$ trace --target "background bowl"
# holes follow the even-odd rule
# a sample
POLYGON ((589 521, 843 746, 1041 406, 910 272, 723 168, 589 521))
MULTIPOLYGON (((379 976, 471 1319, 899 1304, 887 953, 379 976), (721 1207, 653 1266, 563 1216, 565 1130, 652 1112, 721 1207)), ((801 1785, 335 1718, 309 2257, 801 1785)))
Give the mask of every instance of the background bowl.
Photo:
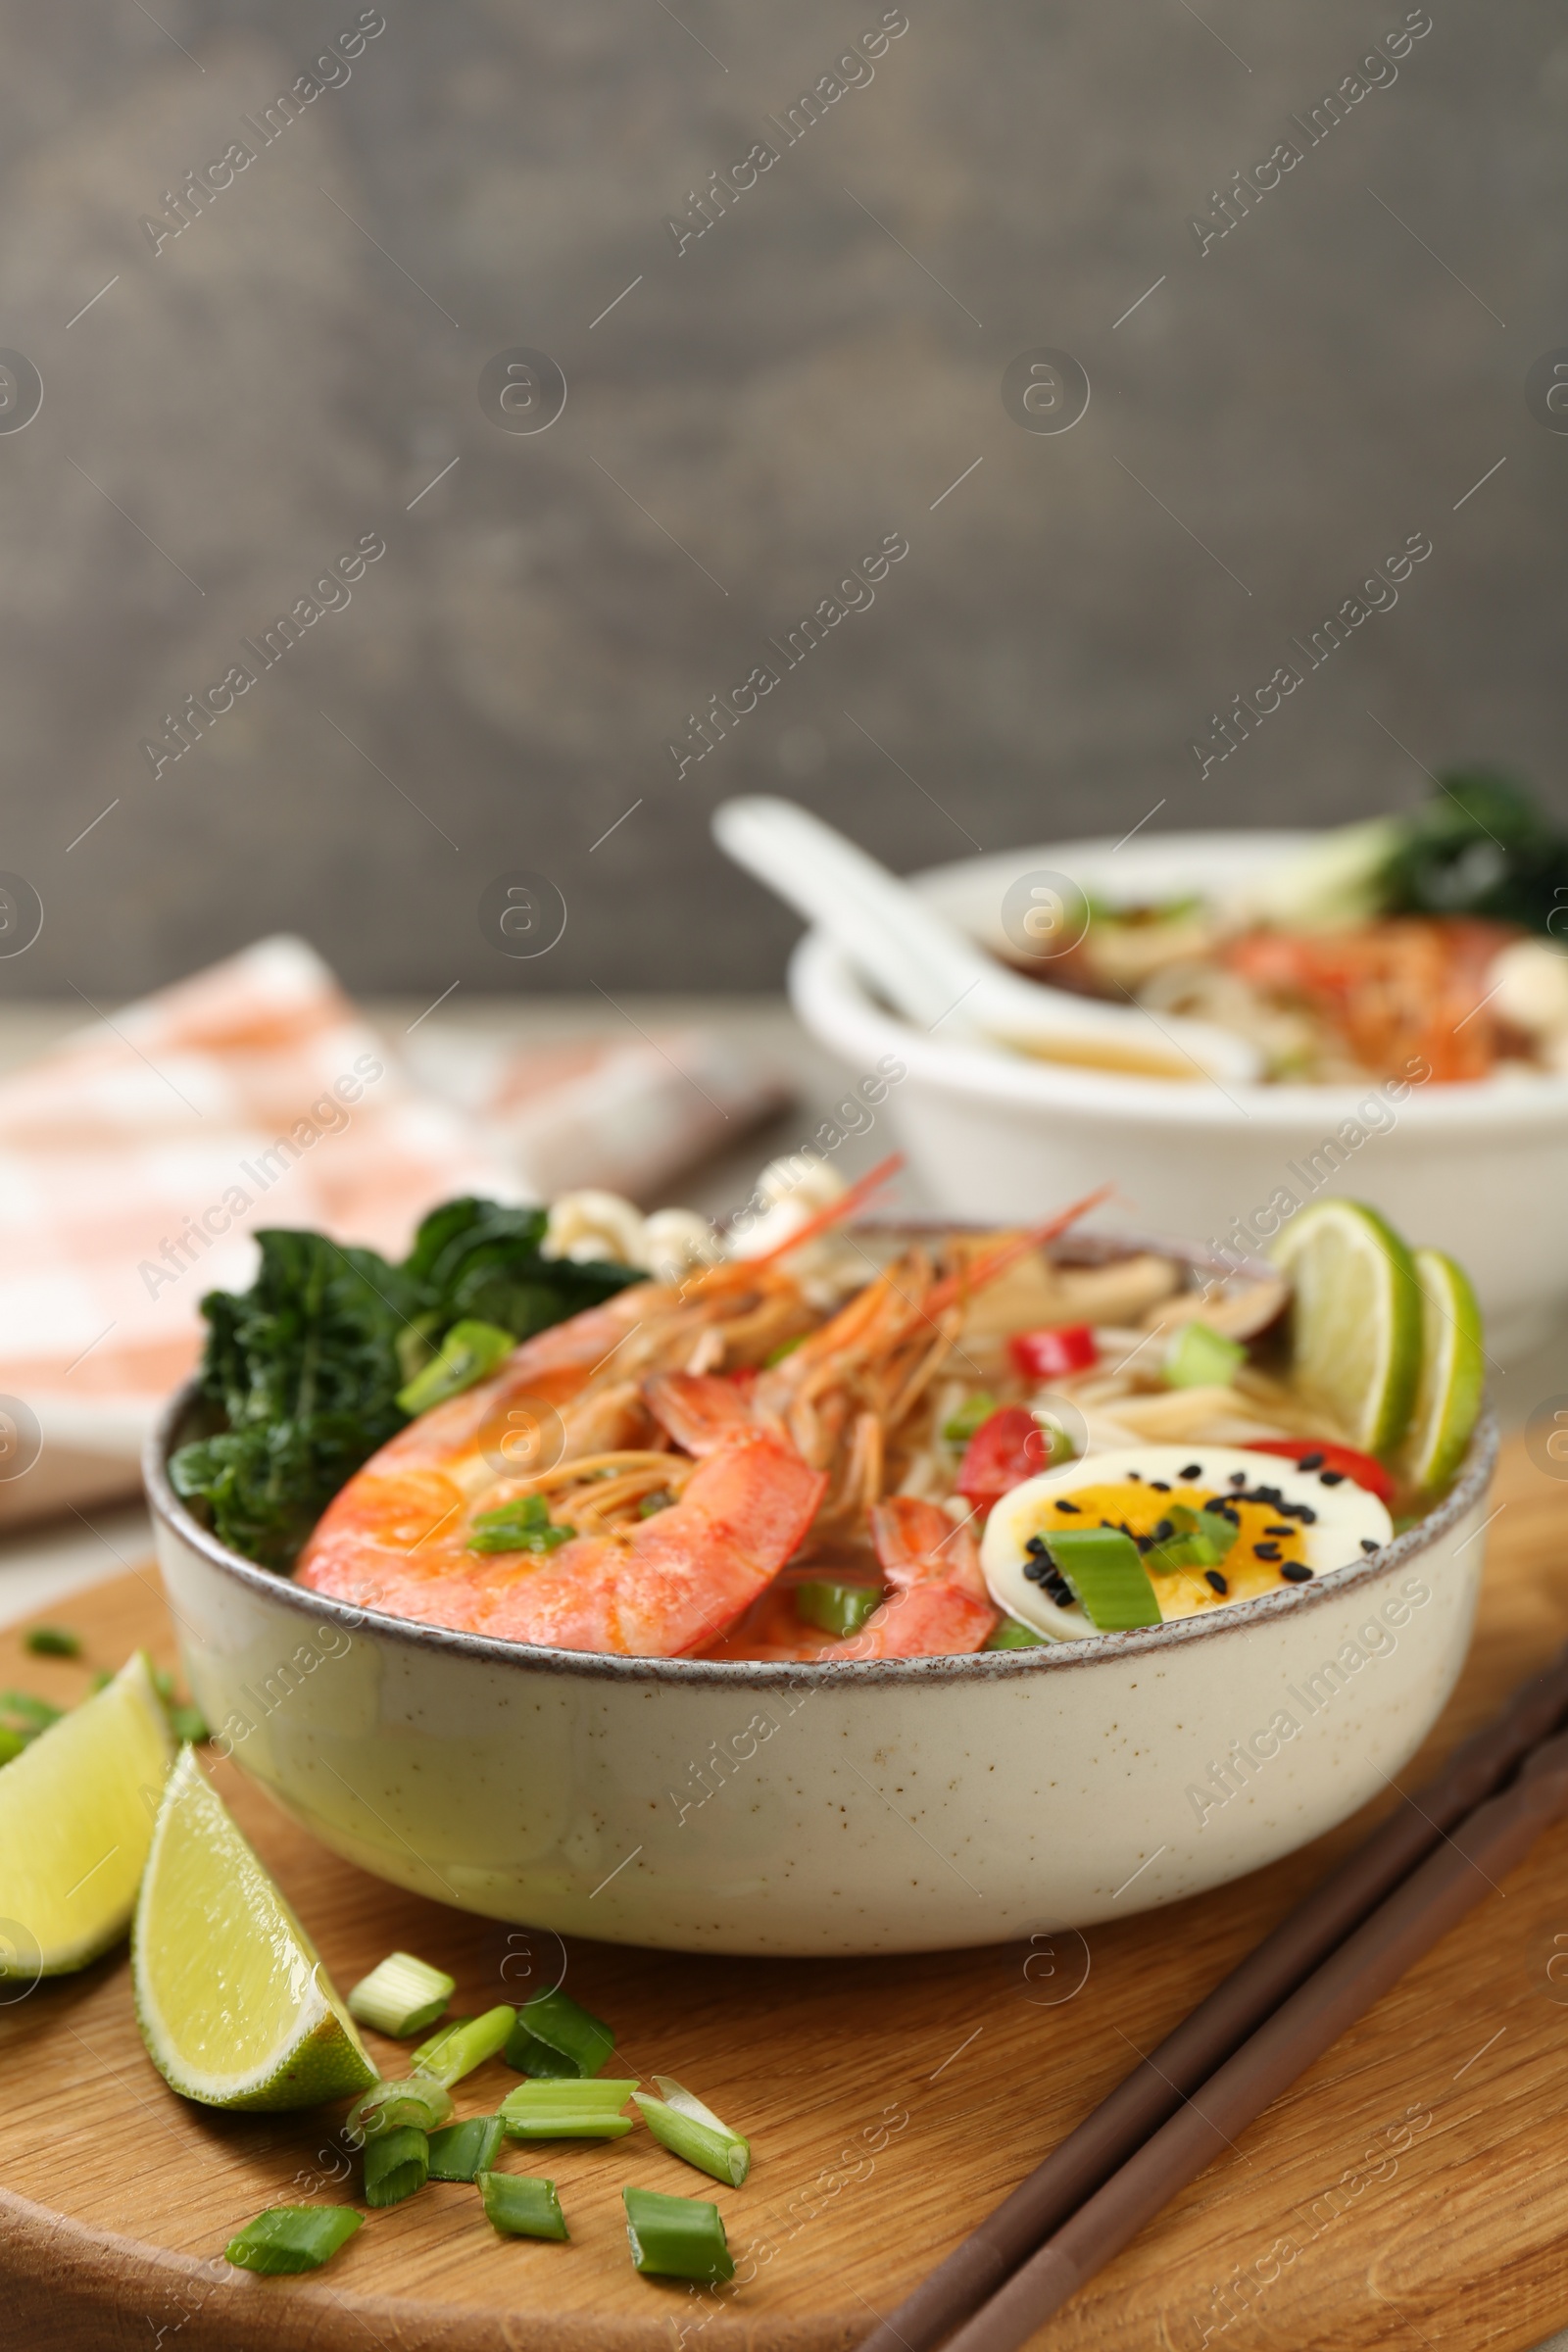
MULTIPOLYGON (((1258 1867, 1338 1823, 1396 1777, 1436 1720, 1465 1658, 1483 1563, 1485 1499, 1497 1446, 1491 1422, 1478 1429, 1458 1483, 1437 1511, 1375 1557, 1207 1617, 1027 1651, 825 1667, 628 1659, 510 1644, 364 1612, 259 1568, 217 1542, 172 1494, 165 1463, 193 1416, 192 1389, 175 1396, 146 1452, 146 1478, 160 1560, 190 1688, 225 1753, 331 1849, 385 1880, 485 1916, 621 1942, 755 1954, 852 1954, 984 1944, 1167 1903, 1258 1867)), ((1078 1235, 1058 1254, 1102 1263, 1127 1245, 1078 1235)))
MULTIPOLYGON (((1559 1324, 1568 1296, 1568 1223, 1557 1207, 1568 1187, 1568 1077, 1412 1086, 1396 1102, 1382 1086, 1180 1084, 1041 1063, 914 1029, 887 1011, 829 940, 812 932, 799 944, 789 971, 793 1004, 812 1036, 861 1073, 893 1054, 907 1070, 887 1096, 886 1115, 935 1209, 1004 1221, 1032 1217, 1111 1179, 1119 1200, 1152 1223, 1253 1251, 1306 1200, 1336 1192, 1374 1202, 1410 1241, 1449 1250, 1475 1282, 1494 1356, 1521 1354, 1559 1324)), ((964 860, 912 878, 916 887, 958 925, 995 948, 1005 945, 1001 909, 1008 888, 1027 872, 1064 873, 1087 892, 1118 903, 1227 891, 1316 836, 1247 831, 1065 842, 964 860)))

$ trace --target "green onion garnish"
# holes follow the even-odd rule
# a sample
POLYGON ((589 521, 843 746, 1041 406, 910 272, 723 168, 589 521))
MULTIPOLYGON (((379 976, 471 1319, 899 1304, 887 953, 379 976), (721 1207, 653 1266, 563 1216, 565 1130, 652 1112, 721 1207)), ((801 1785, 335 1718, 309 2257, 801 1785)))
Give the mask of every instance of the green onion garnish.
POLYGON ((1162 1622, 1160 1609, 1142 1558, 1131 1537, 1111 1528, 1053 1529, 1049 1539, 1049 1551, 1092 1624, 1100 1631, 1123 1630, 1162 1622))
POLYGON ((735 2266, 728 2250, 723 2222, 714 2203, 679 2197, 629 2186, 622 2191, 627 2217, 627 2231, 634 2267, 643 2275, 712 2280, 732 2278, 735 2266))
POLYGON ((675 2155, 723 2183, 738 2187, 746 2180, 752 2156, 748 2140, 723 2123, 703 2102, 672 2079, 655 2076, 661 2098, 634 2091, 633 2099, 655 2138, 675 2155))
POLYGON ((614 2049, 614 2031, 558 1988, 523 2005, 517 2012, 515 2026, 506 2044, 506 2060, 518 2072, 545 2079, 578 2079, 598 2076, 614 2049))
POLYGON ((501 1363, 516 1348, 515 1336, 496 1325, 474 1319, 458 1321, 449 1329, 436 1355, 397 1394, 397 1404, 412 1417, 473 1386, 501 1363))
POLYGON ((192 1704, 180 1702, 167 1706, 166 1711, 172 1732, 177 1741, 201 1744, 212 1739, 210 1728, 200 1710, 192 1704))
POLYGON ((485 2170, 477 2178, 486 2216, 502 2234, 566 2240, 569 2233, 553 2180, 485 2170))
POLYGON ((437 2081, 423 2076, 408 2080, 377 2082, 355 2103, 348 2115, 346 2129, 351 2138, 382 2136, 408 2125, 426 2132, 447 2123, 452 2116, 452 2101, 448 2090, 437 2081))
POLYGON ((581 2138, 618 2138, 632 2130, 634 2120, 620 2112, 636 2085, 635 2079, 584 2080, 528 2081, 514 2088, 502 2103, 500 2113, 509 2136, 525 2139, 581 2138))
POLYGON ((1184 1505, 1172 1504, 1164 1514, 1176 1530, 1175 1536, 1153 1544, 1144 1556, 1146 1568, 1159 1573, 1190 1566, 1203 1568, 1219 1564, 1237 1540, 1238 1527, 1207 1504, 1197 1514, 1184 1505))
POLYGON ((1010 1650, 1048 1644, 1049 1638, 1015 1618, 1005 1617, 982 1645, 985 1651, 1010 1650))
POLYGON ((448 2088, 504 2048, 515 2025, 516 2011, 504 2003, 473 2019, 454 2021, 414 2051, 410 2063, 415 2074, 426 2075, 448 2088))
POLYGON ((637 1507, 637 1514, 640 1519, 646 1519, 672 1505, 676 1498, 667 1489, 661 1489, 643 1497, 637 1507))
POLYGON ((800 1348, 808 1334, 801 1333, 782 1341, 766 1353, 762 1360, 763 1368, 771 1368, 779 1364, 800 1348))
POLYGON ((530 1494, 475 1517, 466 1548, 483 1553, 519 1550, 545 1553, 572 1540, 576 1531, 568 1526, 551 1524, 548 1505, 542 1494, 530 1494))
POLYGON ((1195 1319, 1182 1325, 1167 1348, 1161 1374, 1167 1386, 1177 1389, 1212 1386, 1232 1387, 1236 1371, 1246 1359, 1247 1350, 1242 1345, 1195 1319))
POLYGON ((479 2116, 454 2124, 428 2134, 428 2178, 436 2180, 469 2182, 492 2166, 506 2132, 500 2116, 479 2116))
POLYGON ((793 1597, 797 1613, 805 1621, 834 1636, 849 1636, 858 1632, 883 1601, 882 1588, 862 1584, 822 1581, 810 1581, 795 1586, 793 1597))
POLYGON ((26 1743, 62 1718, 64 1710, 29 1693, 14 1690, 0 1691, 0 1725, 26 1743))
POLYGON ((45 1626, 32 1628, 24 1636, 24 1647, 33 1655, 74 1658, 80 1655, 83 1644, 77 1634, 65 1629, 45 1626))
POLYGON ((943 1426, 941 1432, 942 1439, 951 1445, 967 1445, 983 1423, 997 1408, 996 1398, 982 1390, 968 1397, 943 1426))
POLYGON ((442 2016, 456 1986, 453 1977, 405 1952, 393 1952, 351 1989, 346 2003, 353 2018, 391 2037, 403 2037, 422 2031, 442 2016))
POLYGON ((364 2152, 364 2191, 366 2202, 373 2207, 385 2207, 401 2201, 423 2187, 428 2178, 429 2148, 426 2132, 410 2124, 367 2140, 364 2152))
POLYGON ((351 2207, 297 2205, 269 2209, 256 2217, 226 2244, 225 2259, 231 2265, 264 2275, 289 2275, 320 2269, 363 2225, 363 2217, 351 2207))

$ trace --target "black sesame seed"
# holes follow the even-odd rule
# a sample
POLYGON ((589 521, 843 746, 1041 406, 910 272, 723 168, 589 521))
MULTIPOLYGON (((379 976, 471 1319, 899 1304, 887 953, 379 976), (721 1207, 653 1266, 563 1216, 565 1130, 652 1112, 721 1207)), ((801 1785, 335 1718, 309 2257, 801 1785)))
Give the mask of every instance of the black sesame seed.
POLYGON ((1150 1483, 1152 1490, 1163 1493, 1171 1491, 1169 1482, 1152 1480, 1150 1483))
POLYGON ((1266 1526, 1263 1532, 1265 1536, 1289 1538, 1296 1532, 1290 1524, 1280 1524, 1266 1526))
POLYGON ((1281 1575, 1287 1581, 1298 1584, 1312 1579, 1313 1571, 1305 1563, 1297 1561, 1286 1561, 1281 1568, 1281 1575))
POLYGON ((1248 1474, 1244 1472, 1236 1472, 1229 1475, 1229 1484, 1238 1488, 1245 1488, 1248 1483, 1248 1474))
POLYGON ((1259 1484, 1245 1499, 1283 1507, 1285 1498, 1281 1490, 1276 1486, 1259 1484))
POLYGON ((1316 1524, 1317 1514, 1311 1506, 1298 1505, 1294 1514, 1302 1525, 1316 1524))
POLYGON ((1327 1487, 1333 1487, 1345 1482, 1346 1474, 1340 1471, 1325 1469, 1320 1474, 1319 1483, 1327 1487))
POLYGON ((1038 1557, 1049 1556, 1048 1546, 1043 1536, 1037 1533, 1028 1538, 1025 1544, 1026 1551, 1038 1557))
POLYGON ((1178 1474, 1179 1478, 1185 1481, 1196 1480, 1201 1476, 1201 1465, 1195 1462, 1183 1467, 1178 1474))
POLYGON ((1210 1568, 1204 1572, 1205 1581, 1217 1594, 1223 1595, 1228 1593, 1228 1582, 1220 1571, 1210 1568))
POLYGON ((1374 1540, 1362 1538, 1360 1542, 1363 1552, 1369 1554, 1375 1553, 1380 1547, 1374 1540))
POLYGON ((1055 1580, 1048 1584, 1046 1588, 1049 1596, 1059 1606, 1068 1607, 1074 1605, 1075 1595, 1066 1581, 1058 1576, 1055 1580))
POLYGON ((1322 1452, 1307 1452, 1298 1457, 1298 1467, 1305 1471, 1321 1469, 1326 1458, 1322 1452))
POLYGON ((1170 1520, 1162 1518, 1156 1525, 1153 1531, 1153 1537, 1156 1542, 1167 1542, 1175 1533, 1174 1523, 1170 1520))
POLYGON ((1133 1535, 1132 1539, 1141 1555, 1152 1548, 1154 1540, 1151 1535, 1133 1535))
POLYGON ((1058 1511, 1074 1515, 1081 1515, 1081 1507, 1067 1498, 1056 1498, 1055 1506, 1058 1511))
POLYGON ((1258 1542, 1252 1547, 1254 1555, 1258 1559, 1272 1562, 1280 1559, 1280 1545, 1276 1543, 1258 1542))

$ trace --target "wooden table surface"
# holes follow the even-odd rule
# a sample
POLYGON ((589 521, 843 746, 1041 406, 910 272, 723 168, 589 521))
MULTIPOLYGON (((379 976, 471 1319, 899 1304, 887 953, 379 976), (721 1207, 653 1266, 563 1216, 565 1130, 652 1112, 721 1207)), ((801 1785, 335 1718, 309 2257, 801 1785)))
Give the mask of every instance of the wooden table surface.
MULTIPOLYGON (((460 2012, 544 1988, 557 1978, 617 2028, 627 2072, 675 2074, 754 2138, 755 2170, 742 2191, 716 2189, 743 2282, 719 2298, 643 2280, 629 2269, 618 2190, 625 2181, 702 2195, 706 2184, 639 2131, 612 2147, 508 2148, 504 2164, 556 2177, 574 2233, 568 2246, 497 2239, 469 2187, 442 2184, 379 2213, 319 2277, 270 2281, 228 2270, 220 2253, 234 2229, 268 2204, 351 2195, 332 2109, 311 2117, 227 2117, 185 2104, 165 2088, 138 2041, 123 1951, 0 2010, 0 2313, 28 2352, 103 2347, 497 2352, 498 2347, 642 2352, 816 2352, 849 2345, 1033 2164, 1366 1827, 1377 1809, 1265 1873, 1171 1908, 1025 1946, 857 1963, 763 1962, 651 1954, 495 1927, 384 1886, 326 1854, 225 1765, 218 1782, 345 1987, 396 1944, 455 1973, 460 2012)), ((1530 1858, 1044 2331, 1039 2345, 1104 2352, 1441 2346, 1446 2352, 1524 2352, 1568 2314, 1568 1825, 1544 1835, 1530 1858)), ((1568 1637, 1568 1493, 1512 1447, 1505 1458, 1477 1640, 1458 1692, 1405 1787, 1568 1637)), ((72 1698, 139 1640, 172 1663, 173 1646, 152 1569, 64 1600, 49 1613, 85 1637, 81 1665, 24 1656, 16 1632, 0 1636, 0 1682, 72 1698)), ((514 2078, 497 2060, 459 2088, 459 2114, 491 2110, 514 2078)))

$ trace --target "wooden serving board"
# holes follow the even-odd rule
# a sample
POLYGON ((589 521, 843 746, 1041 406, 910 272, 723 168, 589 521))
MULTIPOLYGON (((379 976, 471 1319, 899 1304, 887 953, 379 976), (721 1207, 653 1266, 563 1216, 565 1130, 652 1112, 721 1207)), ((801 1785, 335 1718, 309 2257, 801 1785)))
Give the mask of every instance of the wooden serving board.
MULTIPOLYGON (((470 2188, 439 2183, 368 2223, 318 2277, 266 2280, 227 2269, 220 2250, 236 2227, 270 2204, 349 2196, 334 2109, 312 2116, 225 2117, 169 2093, 137 2037, 124 1952, 0 2009, 0 2313, 8 2339, 36 2352, 110 2346, 175 2352, 823 2352, 850 2345, 1034 2164, 1355 1838, 1379 1808, 1276 1867, 1201 1898, 1043 1944, 851 1963, 689 1958, 510 1932, 379 1884, 321 1850, 226 1765, 217 1783, 317 1939, 340 1988, 400 1945, 455 1973, 460 2014, 546 1987, 557 1978, 618 2029, 626 2072, 675 2074, 753 2137, 754 2174, 740 2192, 711 2187, 639 2132, 612 2146, 509 2147, 504 2164, 555 2177, 573 2231, 569 2246, 498 2239, 470 2188), (629 2267, 619 2190, 627 2182, 718 2199, 744 2284, 718 2299, 640 2278, 629 2267)), ((1039 2345, 1103 2352, 1443 2346, 1443 2352, 1523 2352, 1568 2317, 1568 1824, 1544 1834, 1529 1860, 1044 2331, 1039 2345)), ((1406 1787, 1568 1638, 1568 1489, 1536 1471, 1516 1445, 1504 1458, 1477 1642, 1458 1692, 1406 1787)), ((80 1665, 24 1655, 18 1631, 0 1635, 0 1683, 75 1700, 94 1666, 117 1666, 134 1643, 175 1660, 154 1570, 64 1601, 49 1616, 84 1637, 80 1665)), ((514 2078, 498 2059, 459 2088, 459 2114, 491 2111, 514 2078)), ((371 2040, 388 2073, 399 2072, 396 2046, 371 2040)))

